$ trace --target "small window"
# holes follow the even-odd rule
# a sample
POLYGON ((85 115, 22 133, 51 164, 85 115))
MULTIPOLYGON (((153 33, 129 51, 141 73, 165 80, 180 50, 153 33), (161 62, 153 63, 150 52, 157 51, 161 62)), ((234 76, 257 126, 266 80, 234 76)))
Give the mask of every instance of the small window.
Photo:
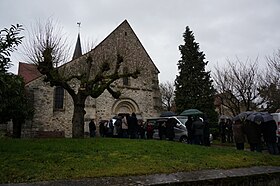
MULTIPOLYGON (((123 77, 123 84, 124 86, 128 86, 129 84, 129 77, 123 77)), ((129 68, 125 67, 123 69, 123 74, 127 74, 128 73, 128 69, 129 68)))
POLYGON ((64 89, 62 87, 58 86, 59 87, 55 87, 54 98, 54 110, 61 110, 63 109, 64 101, 64 89))
POLYGON ((127 32, 125 32, 125 36, 127 36, 127 32))

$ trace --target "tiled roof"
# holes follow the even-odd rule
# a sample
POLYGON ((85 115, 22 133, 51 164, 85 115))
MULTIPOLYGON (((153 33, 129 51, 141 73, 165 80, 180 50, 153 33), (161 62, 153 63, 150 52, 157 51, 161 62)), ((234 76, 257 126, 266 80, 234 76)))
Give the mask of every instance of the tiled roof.
POLYGON ((33 64, 31 64, 19 62, 18 75, 22 76, 24 79, 25 84, 26 84, 35 79, 39 77, 40 75, 41 77, 41 73, 37 70, 37 66, 33 64))

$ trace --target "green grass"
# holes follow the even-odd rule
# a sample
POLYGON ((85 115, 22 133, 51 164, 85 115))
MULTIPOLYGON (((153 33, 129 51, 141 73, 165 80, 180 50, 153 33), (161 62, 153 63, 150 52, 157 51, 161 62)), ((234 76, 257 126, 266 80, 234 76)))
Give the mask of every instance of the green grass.
POLYGON ((115 176, 140 175, 158 173, 168 173, 182 171, 188 171, 206 169, 226 169, 239 167, 260 166, 271 165, 280 166, 280 162, 278 157, 263 153, 264 154, 245 151, 238 151, 232 148, 205 147, 201 146, 189 145, 175 142, 152 140, 136 140, 122 139, 100 138, 92 139, 23 139, 19 140, 11 139, 0 139, 0 183, 30 182, 47 180, 68 179, 75 179, 93 177, 115 176))

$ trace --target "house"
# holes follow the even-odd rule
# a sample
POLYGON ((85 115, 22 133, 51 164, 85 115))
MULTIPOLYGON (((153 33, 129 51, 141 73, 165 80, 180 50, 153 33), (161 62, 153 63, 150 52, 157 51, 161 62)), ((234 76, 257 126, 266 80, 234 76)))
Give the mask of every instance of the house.
MULTIPOLYGON (((102 93, 101 96, 95 99, 90 97, 86 99, 85 131, 88 131, 88 124, 91 119, 95 119, 96 123, 102 120, 107 120, 119 114, 127 114, 136 113, 137 117, 144 120, 145 118, 159 115, 160 101, 159 82, 158 77, 159 71, 155 65, 126 19, 100 43, 88 53, 81 55, 80 35, 79 34, 73 58, 71 61, 63 65, 63 68, 77 72, 85 66, 85 56, 91 55, 95 65, 101 64, 104 58, 118 53, 122 54, 124 61, 122 65, 122 71, 126 71, 137 68, 141 69, 138 79, 128 78, 119 79, 112 85, 120 90, 122 94, 119 99, 114 99, 107 90, 102 93)), ((27 73, 28 69, 33 69, 34 66, 29 68, 27 64, 19 63, 19 75, 21 75, 26 79, 26 88, 31 95, 35 111, 32 121, 26 122, 22 129, 22 137, 34 137, 43 131, 50 133, 60 133, 66 137, 72 137, 72 132, 73 101, 71 97, 62 87, 51 87, 49 83, 44 82, 44 76, 35 73, 31 80, 26 78, 31 76, 27 73), (24 70, 21 69, 25 66, 24 70)), ((73 80, 71 86, 75 87, 79 84, 73 80)), ((94 70, 90 70, 93 77, 95 74, 94 70)))

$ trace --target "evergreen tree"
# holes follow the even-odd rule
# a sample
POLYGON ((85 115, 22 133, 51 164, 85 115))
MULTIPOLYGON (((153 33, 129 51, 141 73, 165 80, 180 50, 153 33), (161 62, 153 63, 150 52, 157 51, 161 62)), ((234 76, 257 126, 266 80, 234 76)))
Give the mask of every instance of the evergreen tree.
POLYGON ((33 114, 33 109, 28 100, 25 91, 23 78, 8 72, 9 67, 11 66, 11 62, 10 57, 12 52, 15 51, 17 46, 22 43, 23 36, 20 36, 20 33, 23 29, 21 25, 17 24, 18 25, 13 25, 9 28, 5 28, 0 31, 0 123, 4 123, 12 120, 13 124, 13 137, 17 138, 21 138, 21 127, 25 120, 31 118, 33 114))
POLYGON ((199 48, 199 44, 195 42, 194 33, 186 26, 186 30, 183 36, 185 44, 178 47, 181 53, 181 58, 178 62, 179 75, 177 75, 175 82, 175 101, 176 105, 177 113, 181 113, 183 111, 187 109, 195 108, 200 110, 206 114, 210 120, 211 123, 217 120, 217 113, 215 112, 214 101, 214 96, 215 92, 210 75, 210 71, 205 71, 205 67, 209 61, 205 61, 205 55, 201 52, 199 48))

